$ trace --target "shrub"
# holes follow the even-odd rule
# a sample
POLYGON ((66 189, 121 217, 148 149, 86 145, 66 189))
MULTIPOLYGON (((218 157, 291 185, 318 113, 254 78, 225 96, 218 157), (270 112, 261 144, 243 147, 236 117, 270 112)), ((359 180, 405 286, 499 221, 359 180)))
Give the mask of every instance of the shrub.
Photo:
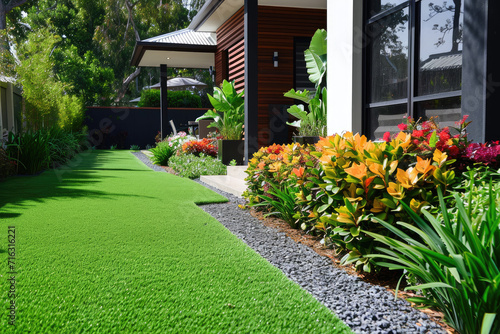
POLYGON ((160 107, 161 105, 160 100, 161 102, 161 91, 159 90, 153 89, 149 89, 147 90, 143 90, 141 93, 140 101, 138 103, 138 107, 160 107))
MULTIPOLYGON (((167 96, 168 108, 201 108, 201 99, 199 95, 196 95, 189 91, 169 91, 167 96)), ((154 89, 147 90, 143 90, 141 93, 141 98, 138 104, 139 107, 160 107, 161 95, 161 91, 154 89)))
POLYGON ((171 158, 175 151, 175 150, 172 146, 171 147, 167 141, 158 142, 156 147, 151 149, 150 152, 152 152, 153 156, 151 158, 154 164, 160 165, 163 166, 167 166, 170 158, 171 158))
POLYGON ((217 157, 218 149, 216 140, 212 140, 207 138, 204 138, 200 140, 193 140, 185 142, 182 146, 182 152, 186 154, 191 154, 198 155, 203 154, 214 157, 217 157))
POLYGON ((412 230, 414 237, 407 234, 401 229, 381 220, 377 219, 379 223, 403 239, 404 243, 379 234, 366 232, 386 246, 377 248, 382 254, 371 256, 385 261, 377 264, 393 269, 403 269, 416 277, 420 285, 407 287, 406 290, 422 290, 424 296, 408 299, 411 301, 428 307, 432 307, 444 313, 445 321, 461 333, 500 333, 500 318, 496 317, 500 310, 500 230, 500 219, 499 210, 496 204, 499 198, 490 182, 489 190, 482 188, 474 192, 485 197, 489 205, 472 208, 470 202, 468 210, 458 195, 453 194, 457 205, 448 212, 441 193, 439 195, 443 214, 442 218, 436 217, 423 209, 427 222, 407 206, 403 205, 406 211, 416 223, 417 227, 402 223, 397 223, 402 227, 412 230))
POLYGON ((175 170, 180 176, 187 177, 191 179, 199 178, 202 175, 226 175, 227 171, 227 167, 219 160, 215 158, 202 154, 198 156, 191 154, 181 155, 173 156, 169 162, 169 166, 175 170))
POLYGON ((23 174, 35 174, 41 171, 42 169, 47 168, 50 161, 50 149, 48 137, 46 132, 42 130, 36 131, 28 131, 21 133, 16 133, 10 132, 8 136, 7 151, 11 158, 18 162, 18 173, 23 174))
POLYGON ((55 168, 66 163, 75 156, 85 142, 86 136, 85 132, 74 132, 66 131, 57 127, 46 130, 49 149, 49 165, 55 168))
POLYGON ((86 138, 86 131, 76 132, 67 131, 58 127, 46 128, 35 131, 28 131, 15 134, 11 132, 8 136, 7 148, 7 152, 11 159, 18 162, 18 173, 23 174, 35 174, 48 167, 57 167, 66 163, 77 154, 84 145, 86 138))
POLYGON ((307 208, 298 199, 308 197, 311 191, 309 183, 303 181, 312 176, 318 164, 316 158, 311 155, 314 150, 314 146, 303 146, 299 144, 275 145, 259 149, 250 161, 246 171, 248 188, 243 196, 249 200, 249 205, 262 209, 267 210, 272 214, 283 218, 293 227, 300 227, 305 230, 315 230, 314 224, 307 224, 310 222, 309 213, 303 216, 302 212, 307 212, 307 208), (291 199, 295 201, 295 205, 291 205, 291 199), (284 212, 285 207, 292 212, 284 212))
POLYGON ((131 145, 130 148, 130 150, 135 151, 140 151, 141 147, 138 145, 131 145))

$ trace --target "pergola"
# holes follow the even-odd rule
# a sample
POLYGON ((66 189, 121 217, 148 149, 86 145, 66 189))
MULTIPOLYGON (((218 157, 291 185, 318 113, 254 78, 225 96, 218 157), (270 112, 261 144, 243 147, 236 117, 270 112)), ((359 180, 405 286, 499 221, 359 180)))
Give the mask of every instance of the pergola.
POLYGON ((146 67, 160 67, 161 110, 160 114, 161 132, 161 137, 164 138, 164 131, 169 125, 169 121, 167 99, 167 70, 168 66, 182 68, 199 68, 206 69, 213 68, 215 64, 216 40, 216 34, 208 32, 196 32, 190 29, 184 29, 178 31, 158 36, 137 42, 134 51, 131 62, 131 66, 146 67))

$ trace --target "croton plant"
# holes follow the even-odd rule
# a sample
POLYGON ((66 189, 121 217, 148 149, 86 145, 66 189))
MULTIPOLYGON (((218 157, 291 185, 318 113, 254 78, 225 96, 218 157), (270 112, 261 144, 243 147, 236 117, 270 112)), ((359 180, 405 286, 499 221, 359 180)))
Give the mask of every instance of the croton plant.
POLYGON ((354 263, 359 270, 372 271, 372 264, 366 255, 377 252, 373 238, 367 232, 399 238, 378 222, 377 218, 394 225, 397 221, 412 222, 401 203, 407 204, 418 215, 423 207, 432 211, 439 206, 437 188, 446 193, 458 180, 455 175, 468 164, 479 163, 497 165, 497 157, 500 150, 498 143, 472 144, 468 142, 466 128, 469 123, 465 116, 454 129, 440 128, 434 118, 424 122, 407 118, 399 126, 400 132, 396 134, 386 134, 383 141, 372 141, 358 134, 347 133, 323 138, 314 146, 302 146, 298 144, 277 145, 261 148, 250 161, 247 173, 248 190, 244 195, 249 201, 249 205, 263 207, 271 213, 282 211, 284 207, 293 210, 293 215, 286 215, 290 225, 324 236, 325 242, 333 243, 337 250, 344 253, 343 263, 354 263), (291 195, 294 201, 290 205, 291 195))

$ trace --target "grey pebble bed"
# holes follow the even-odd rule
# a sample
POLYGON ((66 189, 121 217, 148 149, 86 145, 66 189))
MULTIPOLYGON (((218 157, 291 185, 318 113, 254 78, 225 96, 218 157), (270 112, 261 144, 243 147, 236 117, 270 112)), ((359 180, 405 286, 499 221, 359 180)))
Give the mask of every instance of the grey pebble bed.
MULTIPOLYGON (((288 277, 314 296, 320 302, 330 309, 356 333, 384 334, 395 333, 447 333, 439 325, 434 322, 425 314, 411 307, 407 301, 401 299, 395 300, 393 295, 382 287, 369 284, 333 266, 331 260, 318 254, 307 246, 297 243, 278 230, 264 225, 256 218, 251 216, 249 212, 238 208, 238 204, 244 204, 245 200, 211 187, 198 180, 194 180, 199 183, 228 198, 229 202, 221 204, 213 204, 200 206, 203 210, 211 215, 229 230, 273 265, 278 268, 288 277)), ((133 154, 153 170, 166 172, 163 168, 152 164, 147 156, 139 152, 133 154)))

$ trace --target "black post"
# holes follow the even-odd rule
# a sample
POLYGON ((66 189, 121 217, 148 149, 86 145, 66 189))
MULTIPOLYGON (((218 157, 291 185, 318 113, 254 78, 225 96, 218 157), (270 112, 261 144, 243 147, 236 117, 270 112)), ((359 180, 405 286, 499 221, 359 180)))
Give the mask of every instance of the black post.
POLYGON ((244 5, 244 26, 245 60, 245 143, 244 148, 245 152, 245 163, 248 163, 252 156, 258 149, 258 20, 258 0, 245 0, 244 5))
POLYGON ((165 133, 168 128, 169 121, 168 116, 168 104, 167 97, 168 99, 167 82, 168 78, 167 71, 167 64, 160 64, 160 87, 161 91, 160 100, 161 108, 160 113, 161 135, 161 139, 163 140, 165 136, 165 133))

